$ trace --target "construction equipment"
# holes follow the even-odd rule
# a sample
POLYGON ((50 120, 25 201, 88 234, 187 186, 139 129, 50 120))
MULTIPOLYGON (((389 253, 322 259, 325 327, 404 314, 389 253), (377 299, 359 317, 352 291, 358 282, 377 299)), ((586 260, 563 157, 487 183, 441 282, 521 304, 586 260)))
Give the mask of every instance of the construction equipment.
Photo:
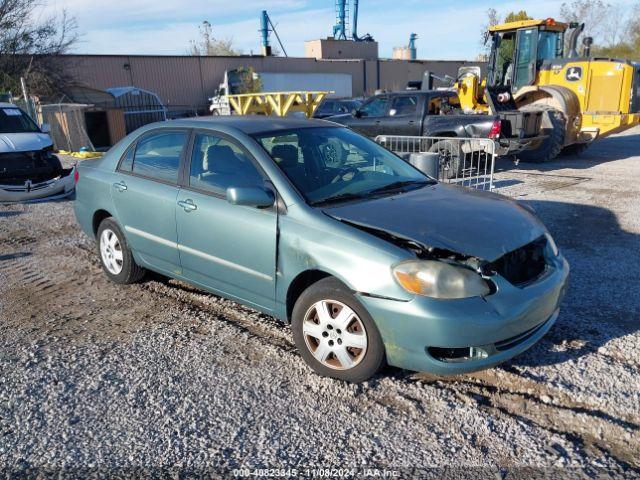
MULTIPOLYGON (((465 111, 490 112, 500 115, 504 112, 543 112, 541 127, 541 138, 534 148, 519 154, 520 159, 541 162, 551 161, 560 153, 578 154, 597 138, 620 132, 640 124, 640 65, 626 60, 590 57, 591 37, 583 38, 583 55, 578 55, 577 42, 585 24, 558 22, 550 18, 543 20, 526 20, 507 23, 490 27, 486 38, 492 42, 486 78, 481 81, 479 67, 461 67, 455 86, 465 111), (565 43, 565 32, 569 33, 565 43)), ((519 122, 512 114, 511 121, 519 122)))

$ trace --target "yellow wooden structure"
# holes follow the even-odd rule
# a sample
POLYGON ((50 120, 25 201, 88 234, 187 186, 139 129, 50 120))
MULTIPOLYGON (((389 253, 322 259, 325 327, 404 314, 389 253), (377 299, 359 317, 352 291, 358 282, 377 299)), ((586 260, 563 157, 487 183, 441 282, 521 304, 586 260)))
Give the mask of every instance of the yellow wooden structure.
POLYGON ((284 116, 291 112, 301 112, 310 118, 326 96, 332 92, 326 91, 293 91, 289 92, 267 92, 243 94, 236 94, 228 95, 229 103, 234 113, 239 115, 256 114, 284 116))

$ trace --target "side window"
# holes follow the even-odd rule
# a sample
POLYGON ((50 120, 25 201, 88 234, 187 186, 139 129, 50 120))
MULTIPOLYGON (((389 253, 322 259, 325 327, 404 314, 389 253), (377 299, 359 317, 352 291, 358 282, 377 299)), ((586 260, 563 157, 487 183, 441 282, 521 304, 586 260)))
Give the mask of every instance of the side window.
POLYGON ((432 97, 429 102, 428 113, 430 115, 436 115, 440 114, 440 108, 442 101, 442 97, 432 97))
POLYGON ((319 113, 324 114, 330 114, 334 112, 335 106, 335 102, 332 102, 327 101, 323 102, 319 109, 319 113))
POLYGON ((372 117, 377 117, 385 115, 386 111, 387 101, 387 97, 377 97, 365 104, 360 108, 360 112, 365 116, 372 117))
POLYGON ((263 184, 263 177, 245 153, 237 144, 213 134, 197 134, 195 138, 191 160, 189 185, 194 188, 225 196, 227 188, 232 187, 255 186, 263 184))
POLYGON ((519 88, 533 83, 535 75, 534 63, 536 59, 537 30, 534 29, 518 30, 517 41, 517 53, 514 86, 519 88))
POLYGON ((405 95, 393 98, 390 113, 394 112, 393 114, 394 116, 415 115, 417 108, 418 100, 416 96, 403 96, 405 95))
POLYGON ((131 172, 133 167, 133 162, 135 151, 135 147, 130 147, 126 152, 120 163, 119 170, 124 171, 131 172))
POLYGON ((180 160, 181 156, 189 135, 185 132, 166 131, 152 134, 139 140, 136 147, 132 171, 138 174, 155 179, 175 183, 177 183, 180 160))

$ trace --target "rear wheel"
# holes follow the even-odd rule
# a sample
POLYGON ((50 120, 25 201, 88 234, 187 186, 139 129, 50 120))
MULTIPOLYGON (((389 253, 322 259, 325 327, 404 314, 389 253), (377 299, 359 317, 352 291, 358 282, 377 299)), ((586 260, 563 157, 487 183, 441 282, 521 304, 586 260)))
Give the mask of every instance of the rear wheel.
POLYGON ((547 136, 539 144, 537 148, 521 152, 517 155, 518 159, 524 162, 537 163, 543 163, 550 162, 558 156, 563 148, 566 134, 566 119, 564 114, 557 110, 550 108, 546 108, 543 117, 543 125, 541 134, 547 136))
POLYGON ((366 310, 346 287, 334 278, 326 278, 316 283, 303 292, 294 306, 292 317, 292 325, 294 340, 301 355, 307 364, 318 374, 351 382, 362 382, 374 375, 384 363, 385 354, 383 342, 372 318, 366 310))
POLYGON ((101 262, 104 272, 111 281, 121 284, 128 284, 137 282, 144 276, 145 270, 136 264, 131 251, 121 230, 112 217, 108 217, 99 224, 97 233, 98 249, 101 262))

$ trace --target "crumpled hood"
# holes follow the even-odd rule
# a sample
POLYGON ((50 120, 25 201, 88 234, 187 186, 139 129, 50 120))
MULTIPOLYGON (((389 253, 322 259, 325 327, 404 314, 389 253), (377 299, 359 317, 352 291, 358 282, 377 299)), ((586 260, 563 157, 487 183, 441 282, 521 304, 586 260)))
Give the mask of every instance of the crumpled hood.
POLYGON ((440 183, 411 191, 389 196, 324 208, 324 212, 334 218, 368 228, 382 230, 399 237, 412 240, 425 246, 443 249, 493 262, 504 254, 531 242, 546 232, 544 225, 532 214, 514 201, 495 194, 440 183))
POLYGON ((0 134, 0 153, 6 153, 32 151, 38 151, 43 149, 52 145, 52 140, 48 134, 40 133, 34 132, 36 133, 14 133, 0 134))

